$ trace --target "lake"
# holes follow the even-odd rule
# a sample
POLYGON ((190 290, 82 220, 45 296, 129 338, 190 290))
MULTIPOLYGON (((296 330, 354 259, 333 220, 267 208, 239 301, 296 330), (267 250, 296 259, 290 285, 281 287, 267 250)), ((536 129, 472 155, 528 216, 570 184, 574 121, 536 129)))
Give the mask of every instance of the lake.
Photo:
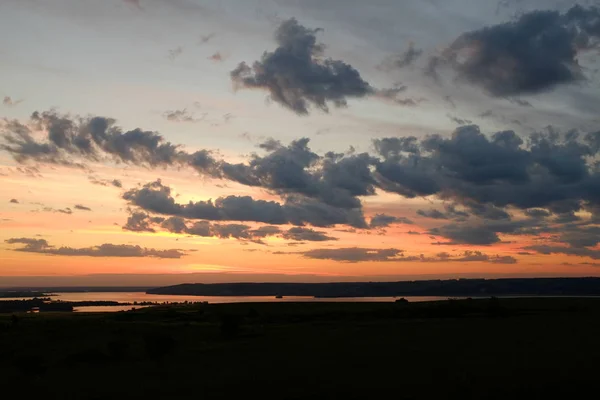
MULTIPOLYGON (((339 298, 321 298, 294 296, 285 297, 278 299, 272 296, 211 296, 163 295, 147 294, 143 292, 81 292, 73 293, 57 292, 51 297, 53 300, 72 301, 113 301, 126 303, 143 302, 157 302, 162 303, 187 302, 230 303, 271 302, 392 302, 398 299, 393 297, 361 297, 339 298)), ((74 311, 97 312, 114 312, 138 308, 143 306, 92 306, 90 307, 76 307, 74 311)), ((405 296, 405 298, 411 302, 419 302, 428 301, 445 300, 449 297, 425 296, 405 296)), ((28 298, 20 298, 19 300, 23 300, 28 298)))

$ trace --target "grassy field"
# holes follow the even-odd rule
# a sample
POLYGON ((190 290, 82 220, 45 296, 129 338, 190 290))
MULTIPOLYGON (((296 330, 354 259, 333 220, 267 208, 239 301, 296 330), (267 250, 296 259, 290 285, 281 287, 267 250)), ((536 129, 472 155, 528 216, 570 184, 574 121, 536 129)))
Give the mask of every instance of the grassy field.
POLYGON ((429 399, 582 398, 595 391, 600 362, 600 299, 546 299, 463 300, 428 303, 274 303, 199 305, 184 307, 159 307, 127 312, 101 314, 63 313, 0 315, 0 391, 22 399, 154 399, 252 398, 303 399, 325 398, 330 399, 429 399))

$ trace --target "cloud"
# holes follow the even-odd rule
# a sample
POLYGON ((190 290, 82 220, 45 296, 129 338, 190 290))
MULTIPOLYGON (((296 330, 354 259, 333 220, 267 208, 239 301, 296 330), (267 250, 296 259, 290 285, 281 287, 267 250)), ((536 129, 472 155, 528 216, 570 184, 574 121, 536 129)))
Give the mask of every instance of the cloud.
POLYGON ((5 96, 3 99, 2 103, 4 106, 11 107, 15 106, 23 102, 23 100, 14 100, 9 96, 5 96))
POLYGON ((395 248, 381 249, 362 248, 356 247, 349 248, 325 249, 318 249, 306 251, 301 253, 304 257, 313 259, 328 260, 351 263, 371 261, 369 262, 386 262, 395 261, 399 258, 402 257, 403 251, 395 248))
POLYGON ((122 229, 137 232, 155 232, 155 229, 151 226, 154 224, 165 222, 165 218, 159 217, 151 217, 147 214, 143 212, 136 211, 131 213, 128 218, 126 223, 122 229))
POLYGON ((180 56, 183 52, 183 48, 182 46, 178 46, 178 47, 169 50, 168 53, 168 58, 172 61, 173 61, 180 56))
POLYGON ((103 186, 113 186, 118 188, 122 188, 122 184, 121 180, 117 179, 107 180, 109 179, 100 179, 93 176, 88 176, 88 180, 93 184, 103 186))
POLYGON ((440 198, 463 204, 475 213, 495 213, 497 218, 506 218, 506 212, 497 209, 510 206, 522 209, 535 208, 565 208, 560 212, 577 211, 585 204, 597 204, 600 199, 595 193, 600 189, 600 175, 588 160, 598 154, 600 139, 600 132, 581 133, 574 131, 562 134, 552 131, 536 133, 530 136, 527 143, 512 131, 500 131, 486 137, 475 125, 458 127, 449 139, 435 134, 418 141, 413 137, 379 139, 375 140, 374 147, 384 160, 376 164, 375 173, 380 188, 409 197, 436 195, 440 198))
POLYGON ((360 98, 375 94, 376 90, 365 81, 357 70, 345 62, 324 57, 325 46, 317 42, 316 34, 323 29, 310 29, 299 24, 297 20, 292 18, 282 22, 275 32, 275 38, 278 46, 273 52, 265 51, 260 61, 254 61, 252 67, 242 61, 231 73, 231 79, 238 88, 259 89, 267 91, 273 101, 300 115, 308 115, 310 106, 328 112, 330 105, 341 107, 347 106, 347 98, 360 98))
POLYGON ((448 253, 439 253, 432 257, 427 257, 422 254, 418 256, 409 256, 405 255, 404 251, 395 248, 379 249, 352 247, 350 248, 320 249, 310 250, 302 252, 289 254, 299 254, 307 258, 325 260, 329 260, 348 263, 369 262, 427 262, 431 263, 442 262, 481 262, 499 264, 514 264, 518 261, 512 256, 488 255, 479 251, 466 251, 457 255, 452 255, 448 253))
POLYGON ((405 217, 397 217, 385 214, 377 214, 373 216, 370 222, 370 228, 382 228, 390 226, 392 224, 398 223, 405 224, 414 224, 411 220, 405 217))
POLYGON ((464 33, 454 41, 444 53, 444 62, 452 66, 460 79, 481 87, 491 95, 501 97, 540 92, 549 90, 558 85, 573 83, 585 79, 577 57, 580 52, 598 47, 600 32, 598 21, 600 10, 595 7, 586 8, 576 5, 564 13, 538 10, 522 14, 516 20, 464 33))
POLYGON ((204 44, 209 42, 210 41, 216 36, 216 33, 209 33, 209 34, 201 36, 200 39, 200 44, 204 44))
POLYGON ((593 259, 600 259, 600 250, 584 248, 565 247, 556 245, 534 245, 530 246, 524 247, 524 250, 529 250, 534 251, 538 253, 547 255, 554 254, 563 254, 571 256, 584 257, 589 257, 593 259))
POLYGON ((381 69, 389 70, 396 69, 402 69, 413 65, 416 60, 423 54, 423 50, 416 48, 412 42, 410 42, 408 47, 403 53, 394 55, 387 58, 380 66, 381 69))
POLYGON ((47 163, 73 165, 73 158, 80 158, 93 162, 114 161, 143 166, 160 166, 175 165, 188 162, 192 155, 182 152, 179 147, 168 142, 158 133, 136 129, 124 132, 115 125, 115 120, 103 117, 74 118, 51 111, 33 113, 29 124, 25 125, 13 120, 4 120, 2 127, 2 136, 4 143, 0 145, 0 149, 7 151, 19 162, 25 162, 31 160, 47 163), (38 140, 32 135, 33 131, 42 131, 46 133, 46 140, 38 140))
POLYGON ((84 206, 80 204, 78 204, 74 206, 74 209, 78 210, 87 211, 92 211, 91 208, 84 206))
POLYGON ((246 221, 259 222, 277 225, 286 224, 300 225, 309 224, 314 226, 325 227, 340 224, 345 224, 357 227, 366 227, 366 223, 360 210, 344 209, 337 208, 305 198, 288 198, 284 204, 272 201, 255 200, 249 196, 230 196, 218 198, 214 201, 210 200, 178 204, 172 196, 170 187, 164 185, 158 180, 147 184, 140 188, 129 189, 122 197, 132 205, 139 207, 144 210, 163 215, 177 216, 189 219, 198 219, 216 221, 246 221))
POLYGON ((464 118, 460 118, 456 116, 453 116, 449 114, 447 114, 447 116, 450 120, 458 125, 468 125, 472 124, 472 121, 464 118))
POLYGON ((15 251, 53 255, 68 256, 108 257, 149 257, 167 259, 176 259, 186 255, 184 251, 176 249, 160 250, 149 248, 145 248, 135 245, 126 245, 104 244, 97 246, 83 248, 61 247, 56 247, 49 245, 47 241, 43 239, 19 238, 12 238, 4 241, 9 244, 22 244, 25 246, 13 250, 15 251))
POLYGON ((220 169, 224 178, 249 186, 259 186, 282 195, 300 194, 323 202, 329 205, 342 208, 361 208, 361 203, 357 196, 371 196, 375 194, 375 181, 370 168, 377 161, 366 153, 348 155, 329 152, 323 156, 316 154, 308 147, 309 139, 304 138, 291 142, 287 147, 276 141, 267 141, 259 146, 268 153, 264 156, 254 155, 247 164, 232 164, 224 162, 220 164, 220 169))
MULTIPOLYGON (((68 207, 61 209, 57 209, 50 207, 43 207, 41 211, 46 212, 52 212, 57 213, 68 214, 69 215, 73 213, 72 209, 68 207)), ((40 210, 37 210, 33 212, 37 212, 40 210)))
POLYGON ((14 199, 12 199, 8 202, 15 204, 19 204, 19 201, 18 200, 13 198, 14 199))
POLYGON ((430 233, 434 235, 439 235, 451 240, 450 244, 463 244, 490 245, 500 242, 500 239, 495 231, 485 226, 475 226, 450 224, 430 230, 430 233))
POLYGON ((207 58, 215 62, 222 62, 224 59, 223 55, 219 52, 215 52, 209 57, 207 58))
POLYGON ((163 112, 163 117, 169 121, 174 122, 197 122, 202 120, 204 118, 195 118, 194 114, 189 112, 186 108, 179 110, 172 110, 163 112))
POLYGON ((327 241, 338 240, 337 238, 329 236, 323 232, 316 231, 310 228, 294 227, 283 233, 282 237, 289 240, 300 241, 327 241))
POLYGON ((233 223, 229 224, 215 223, 206 220, 200 221, 188 220, 184 218, 176 216, 167 218, 159 217, 155 217, 143 212, 137 211, 131 213, 123 229, 138 232, 156 232, 158 228, 174 233, 192 235, 206 237, 216 237, 224 239, 232 238, 240 240, 245 240, 263 244, 262 239, 269 237, 279 237, 286 240, 301 241, 310 241, 317 242, 338 240, 337 238, 330 236, 325 233, 310 228, 300 227, 292 227, 287 230, 283 230, 277 226, 267 225, 256 228, 243 224, 233 223))

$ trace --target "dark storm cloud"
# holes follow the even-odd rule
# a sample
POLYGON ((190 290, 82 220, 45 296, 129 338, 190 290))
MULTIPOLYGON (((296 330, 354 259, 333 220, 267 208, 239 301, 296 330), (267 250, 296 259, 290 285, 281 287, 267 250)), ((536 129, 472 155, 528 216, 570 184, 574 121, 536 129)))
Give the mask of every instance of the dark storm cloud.
POLYGON ((74 209, 85 211, 92 211, 91 208, 88 207, 80 204, 78 204, 74 206, 74 209))
POLYGON ((323 29, 309 29, 300 24, 293 18, 282 22, 275 32, 275 39, 278 46, 273 52, 265 51, 260 60, 254 62, 251 67, 243 61, 230 74, 233 82, 238 88, 259 89, 267 91, 273 101, 300 115, 308 115, 311 106, 328 113, 331 105, 338 107, 346 107, 348 98, 358 98, 383 95, 392 99, 391 92, 376 89, 363 79, 357 70, 345 62, 324 57, 325 46, 317 41, 316 34, 323 29))
POLYGON ((214 201, 210 200, 177 204, 171 193, 171 189, 158 181, 146 184, 142 187, 129 190, 122 197, 132 205, 142 208, 143 210, 164 215, 177 216, 189 219, 199 219, 217 221, 246 221, 259 222, 278 225, 285 224, 301 225, 308 224, 323 227, 339 224, 345 224, 357 227, 367 227, 361 210, 335 208, 326 204, 303 198, 288 198, 284 204, 272 201, 256 200, 248 196, 234 196, 220 197, 214 201))
MULTIPOLYGON (((563 14, 556 11, 534 11, 523 14, 516 20, 465 33, 456 39, 445 52, 442 62, 449 63, 461 79, 482 87, 491 95, 503 97, 546 91, 560 84, 574 83, 585 78, 577 59, 578 54, 582 51, 598 47, 600 35, 599 9, 595 7, 586 8, 575 6, 563 14)), ((435 65, 430 71, 436 71, 435 65)))
POLYGON ((25 246, 13 250, 15 251, 66 256, 112 257, 137 257, 172 258, 180 258, 186 255, 184 251, 176 249, 160 250, 132 245, 126 245, 104 244, 97 246, 83 248, 61 247, 56 247, 49 245, 47 241, 43 239, 19 238, 14 238, 4 241, 9 244, 22 244, 25 246))
POLYGON ((383 228, 388 227, 393 224, 399 223, 404 224, 413 224, 413 221, 405 217, 397 217, 385 214, 377 214, 373 216, 369 224, 371 228, 383 228))

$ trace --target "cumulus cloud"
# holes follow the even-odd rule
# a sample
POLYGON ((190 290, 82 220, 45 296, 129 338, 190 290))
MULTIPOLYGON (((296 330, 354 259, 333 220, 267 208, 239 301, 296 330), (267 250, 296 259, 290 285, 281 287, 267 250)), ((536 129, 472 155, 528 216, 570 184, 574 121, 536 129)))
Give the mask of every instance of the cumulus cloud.
POLYGON ((7 151, 19 162, 31 160, 42 162, 60 164, 71 164, 74 156, 90 161, 101 161, 108 160, 138 165, 155 166, 176 165, 187 161, 188 154, 183 153, 179 147, 168 142, 158 133, 136 129, 124 132, 115 125, 115 120, 102 117, 74 118, 51 111, 33 113, 29 124, 25 125, 13 120, 5 120, 2 126, 2 136, 4 143, 0 145, 0 149, 7 151), (34 130, 46 132, 46 140, 37 140, 32 134, 34 130))
POLYGON ((317 231, 313 229, 302 227, 293 227, 283 231, 279 226, 266 225, 255 228, 245 224, 233 223, 226 224, 222 223, 216 223, 205 220, 199 221, 190 220, 177 216, 165 218, 152 216, 144 212, 136 211, 131 213, 123 229, 138 232, 155 232, 159 229, 174 233, 206 237, 216 237, 224 239, 232 238, 240 240, 252 241, 258 243, 263 243, 262 239, 269 237, 279 237, 287 240, 300 241, 310 241, 317 242, 337 240, 337 238, 328 235, 324 232, 317 231))
POLYGON ((538 10, 522 14, 516 20, 464 33, 452 43, 443 55, 443 62, 450 64, 460 79, 481 87, 491 95, 503 97, 546 91, 558 85, 576 82, 584 79, 584 74, 577 57, 580 52, 591 49, 597 49, 600 42, 600 28, 598 22, 600 11, 597 7, 586 8, 576 5, 564 13, 538 10))
POLYGON ((312 107, 328 112, 331 105, 338 107, 346 107, 348 98, 361 98, 382 93, 370 85, 355 68, 341 60, 335 60, 324 56, 325 46, 317 41, 316 34, 323 29, 312 29, 305 27, 293 18, 282 22, 275 32, 275 39, 278 46, 273 52, 265 51, 261 59, 250 66, 242 61, 231 73, 231 78, 237 88, 266 90, 273 101, 300 115, 307 115, 312 107))
POLYGON ((19 201, 18 200, 13 198, 14 199, 12 199, 8 202, 15 204, 19 204, 19 201))
POLYGON ((82 248, 64 247, 57 247, 51 246, 45 239, 19 238, 12 238, 4 241, 9 244, 21 244, 25 246, 18 248, 12 250, 16 251, 51 255, 70 256, 107 257, 149 257, 167 259, 175 259, 187 255, 184 251, 176 249, 160 250, 149 248, 145 248, 135 245, 126 245, 104 244, 96 246, 82 248))
POLYGON ((124 193, 123 198, 131 204, 144 210, 163 215, 178 216, 189 219, 199 219, 217 221, 244 221, 259 222, 277 225, 285 224, 302 225, 307 224, 323 227, 339 224, 345 224, 357 227, 367 227, 361 210, 336 208, 322 203, 303 198, 288 198, 283 204, 273 201, 255 200, 249 196, 228 196, 206 201, 190 202, 186 204, 177 204, 171 193, 171 188, 162 184, 160 180, 146 184, 140 188, 134 188, 124 193))

